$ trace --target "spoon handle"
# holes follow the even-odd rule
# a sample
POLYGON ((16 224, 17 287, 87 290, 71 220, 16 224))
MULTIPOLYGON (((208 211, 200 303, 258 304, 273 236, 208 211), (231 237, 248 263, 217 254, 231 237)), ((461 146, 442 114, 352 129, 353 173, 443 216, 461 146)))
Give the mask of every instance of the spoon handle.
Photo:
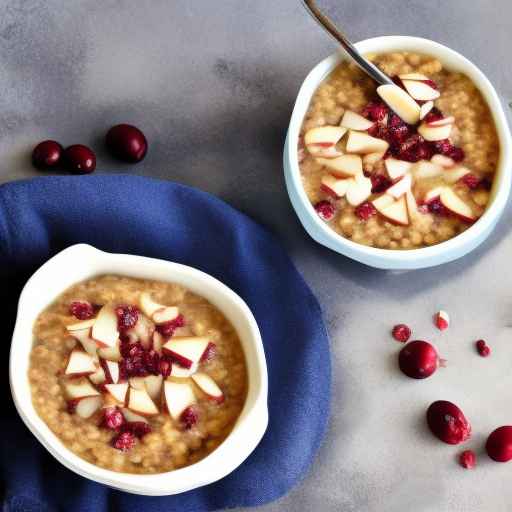
POLYGON ((335 39, 343 46, 346 51, 359 67, 364 71, 379 84, 391 84, 393 83, 391 79, 374 65, 363 57, 349 40, 345 36, 333 23, 328 17, 321 12, 313 0, 301 0, 306 9, 321 26, 335 39))

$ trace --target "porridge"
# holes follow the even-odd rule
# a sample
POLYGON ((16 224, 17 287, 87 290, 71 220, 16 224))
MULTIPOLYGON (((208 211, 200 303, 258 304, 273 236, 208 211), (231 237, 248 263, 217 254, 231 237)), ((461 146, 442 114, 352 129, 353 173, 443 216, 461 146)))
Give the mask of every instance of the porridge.
POLYGON ((70 450, 87 461, 110 470, 132 473, 160 473, 193 464, 217 448, 230 433, 243 407, 247 391, 247 375, 244 354, 235 329, 218 309, 201 297, 176 284, 105 274, 80 283, 67 290, 39 315, 34 325, 34 343, 31 353, 29 377, 34 407, 48 426, 70 450))
POLYGON ((491 113, 479 90, 466 75, 445 69, 437 59, 426 55, 402 52, 366 56, 394 80, 394 84, 376 87, 375 83, 352 63, 344 62, 321 84, 313 97, 302 126, 298 149, 301 174, 305 192, 321 219, 340 235, 357 243, 385 249, 412 249, 433 245, 449 239, 464 231, 482 215, 488 202, 499 155, 499 144, 491 113))

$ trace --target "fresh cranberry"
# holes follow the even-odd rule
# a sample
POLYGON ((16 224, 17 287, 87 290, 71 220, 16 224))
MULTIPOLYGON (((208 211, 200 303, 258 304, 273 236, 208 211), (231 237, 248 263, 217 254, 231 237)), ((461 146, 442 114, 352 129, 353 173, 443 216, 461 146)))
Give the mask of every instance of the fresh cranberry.
POLYGON ((471 437, 471 426, 460 409, 454 404, 448 401, 439 400, 430 405, 427 411, 427 422, 431 432, 443 442, 454 445, 465 441, 471 437))
POLYGON ((63 151, 63 147, 57 142, 53 140, 45 140, 37 145, 32 152, 32 162, 35 167, 42 170, 54 168, 58 165, 61 159, 63 151))
POLYGON ((493 431, 489 436, 486 443, 486 451, 490 458, 497 462, 506 462, 512 459, 512 426, 502 426, 493 431))
POLYGON ((75 174, 88 174, 93 172, 96 167, 96 157, 93 151, 85 145, 77 144, 66 148, 64 152, 64 158, 66 169, 75 174))
POLYGON ((389 109, 384 103, 380 102, 371 102, 363 109, 362 114, 363 116, 373 121, 382 121, 389 111, 389 109))
POLYGON ((209 342, 200 360, 200 362, 204 362, 212 360, 216 355, 217 351, 216 346, 216 344, 212 342, 209 342))
POLYGON ((407 342, 411 335, 411 331, 410 327, 404 324, 399 324, 394 326, 392 331, 392 335, 396 341, 403 342, 403 343, 407 342))
POLYGON ((69 312, 79 320, 85 320, 93 317, 95 313, 94 306, 90 303, 86 301, 72 301, 69 306, 69 312))
POLYGON ((462 467, 466 469, 473 469, 476 465, 476 457, 475 453, 471 450, 465 450, 460 454, 459 458, 459 462, 462 467))
POLYGON ((136 437, 130 432, 126 431, 122 432, 112 439, 112 446, 117 449, 123 451, 128 451, 134 447, 136 443, 136 437))
POLYGON ((477 351, 481 357, 487 357, 489 356, 491 351, 490 348, 483 339, 481 339, 476 342, 476 347, 477 351))
POLYGON ((377 213, 377 211, 373 205, 373 204, 369 202, 365 202, 355 208, 355 213, 361 220, 366 221, 371 217, 377 213))
POLYGON ((332 220, 335 214, 335 208, 333 204, 328 201, 324 200, 315 204, 314 207, 317 213, 322 220, 327 221, 332 220))
POLYGON ((409 377, 417 379, 423 379, 432 375, 437 369, 440 364, 439 356, 435 348, 428 342, 420 340, 408 342, 399 353, 399 366, 402 372, 409 377))
POLYGON ((165 357, 161 357, 159 363, 159 373, 165 378, 171 375, 172 366, 172 362, 167 358, 165 357))
POLYGON ((180 417, 180 420, 183 424, 186 429, 192 428, 197 422, 199 418, 198 411, 192 406, 188 406, 183 412, 180 417))
POLYGON ((185 320, 183 315, 179 314, 176 318, 170 321, 157 325, 156 330, 162 334, 163 336, 170 337, 173 335, 176 329, 185 326, 185 320))
POLYGON ((138 438, 142 438, 153 430, 148 423, 141 421, 134 421, 125 423, 122 429, 123 432, 129 432, 138 438))
POLYGON ((119 407, 106 407, 103 411, 103 418, 101 424, 101 426, 108 429, 117 431, 124 425, 125 419, 122 413, 118 408, 119 407))
POLYGON ((141 161, 145 156, 147 152, 148 146, 147 140, 143 132, 136 127, 128 124, 120 124, 110 128, 106 136, 106 144, 108 148, 114 156, 124 161, 135 163, 141 161))
POLYGON ((467 187, 471 189, 475 189, 479 187, 480 183, 480 182, 479 178, 474 175, 470 173, 467 173, 461 180, 467 187))
POLYGON ((433 214, 441 216, 448 216, 449 214, 448 210, 445 207, 441 202, 440 198, 436 197, 428 202, 427 205, 428 211, 433 214))
POLYGON ((388 189, 392 184, 391 180, 385 176, 380 174, 376 174, 371 176, 372 189, 371 190, 372 193, 381 193, 388 189))
POLYGON ((118 322, 118 329, 123 332, 132 328, 136 325, 139 317, 139 310, 136 306, 130 305, 119 305, 115 310, 117 316, 118 322))

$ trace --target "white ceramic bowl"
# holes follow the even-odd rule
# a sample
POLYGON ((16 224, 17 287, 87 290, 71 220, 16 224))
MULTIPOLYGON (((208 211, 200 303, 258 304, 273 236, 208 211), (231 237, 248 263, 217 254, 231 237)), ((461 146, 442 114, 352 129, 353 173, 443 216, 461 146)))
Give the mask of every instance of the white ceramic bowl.
POLYGON ((334 54, 322 61, 309 73, 299 92, 290 122, 284 150, 284 166, 287 189, 293 206, 302 224, 311 237, 321 244, 348 257, 373 267, 385 269, 411 269, 435 266, 458 258, 468 253, 486 239, 496 224, 504 209, 510 190, 512 171, 511 136, 504 112, 495 90, 487 78, 474 64, 458 53, 438 43, 420 38, 404 36, 383 36, 362 41, 356 44, 357 49, 364 54, 370 52, 410 51, 432 55, 439 59, 447 69, 463 72, 476 84, 489 106, 495 123, 500 144, 500 157, 488 208, 480 219, 466 231, 451 239, 434 246, 411 250, 392 250, 369 247, 354 242, 339 235, 318 217, 302 186, 297 153, 297 148, 301 125, 313 95, 322 81, 330 74, 339 63, 347 58, 341 53, 334 54))
POLYGON ((146 495, 165 495, 176 494, 209 484, 224 477, 240 465, 258 445, 266 429, 268 421, 267 396, 267 370, 262 342, 258 327, 252 313, 242 299, 222 283, 210 276, 191 267, 156 259, 130 255, 105 253, 87 245, 82 244, 72 246, 47 261, 29 280, 21 293, 10 355, 10 380, 13 399, 21 418, 36 437, 54 457, 69 469, 87 478, 124 491, 146 495), (32 328, 37 315, 64 290, 77 282, 105 273, 123 274, 134 277, 174 282, 182 285, 205 298, 221 310, 237 330, 245 353, 248 370, 248 394, 244 408, 233 430, 225 441, 212 453, 200 461, 190 466, 169 472, 150 475, 139 475, 116 472, 101 468, 85 461, 67 449, 40 418, 33 407, 28 379, 29 357, 33 339, 32 328))

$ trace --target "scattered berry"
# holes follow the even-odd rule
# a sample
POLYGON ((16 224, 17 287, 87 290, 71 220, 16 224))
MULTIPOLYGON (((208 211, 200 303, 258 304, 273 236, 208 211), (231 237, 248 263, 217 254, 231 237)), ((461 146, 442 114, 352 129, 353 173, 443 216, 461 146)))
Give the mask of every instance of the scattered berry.
POLYGON ((435 315, 435 324, 438 329, 442 331, 446 330, 449 326, 449 322, 450 322, 449 316, 445 311, 441 310, 435 315))
POLYGON ((314 207, 317 213, 321 219, 328 222, 328 221, 332 220, 335 214, 335 208, 333 204, 328 201, 324 200, 315 204, 314 207))
POLYGON ((82 301, 72 301, 69 306, 69 312, 79 320, 84 320, 89 319, 93 317, 95 313, 95 309, 93 305, 88 302, 82 301))
POLYGON ((369 202, 365 202, 355 208, 355 213, 361 220, 366 221, 371 217, 377 213, 377 211, 373 205, 373 204, 369 202))
POLYGON ((136 127, 128 124, 120 124, 110 128, 106 136, 106 145, 110 152, 116 157, 121 160, 134 163, 141 161, 145 156, 147 152, 148 146, 147 140, 143 132, 136 127))
POLYGON ((151 427, 148 423, 141 421, 134 421, 125 423, 122 429, 123 432, 129 432, 136 437, 140 439, 152 431, 151 427))
POLYGON ((165 378, 171 375, 172 367, 172 362, 167 358, 162 357, 159 362, 159 373, 165 378))
POLYGON ((180 420, 183 424, 186 429, 192 428, 197 422, 199 418, 197 410, 192 406, 188 406, 183 412, 180 417, 180 420))
POLYGON ((122 427, 125 422, 125 419, 122 413, 118 408, 119 407, 108 407, 104 408, 103 413, 103 418, 101 424, 104 428, 117 431, 122 427))
POLYGON ((156 330, 166 337, 171 337, 174 333, 176 329, 185 326, 185 320, 183 315, 179 314, 176 318, 170 321, 157 325, 156 330))
POLYGON ((477 351, 481 357, 487 357, 489 356, 491 351, 490 348, 483 339, 481 339, 476 342, 476 347, 477 351))
POLYGON ((94 152, 86 146, 80 144, 76 144, 66 148, 64 152, 64 161, 67 170, 75 174, 88 174, 93 172, 96 167, 96 157, 94 152))
POLYGON ((402 349, 399 354, 399 366, 402 372, 409 377, 417 379, 427 378, 433 374, 441 364, 441 362, 437 352, 433 345, 425 341, 419 340, 408 342, 402 349))
POLYGON ((471 426, 460 409, 454 404, 448 401, 441 400, 432 403, 427 410, 427 422, 431 432, 443 442, 454 445, 465 441, 471 437, 471 426))
POLYGON ((38 144, 34 149, 32 153, 32 164, 38 169, 45 170, 55 168, 59 163, 61 159, 63 151, 63 147, 57 142, 53 140, 47 140, 38 144))
POLYGON ((130 432, 126 431, 122 432, 112 439, 112 446, 117 449, 123 451, 128 451, 134 447, 136 443, 136 437, 130 432))
POLYGON ((486 450, 490 458, 497 462, 506 462, 512 459, 512 426, 502 426, 493 431, 489 436, 486 443, 486 450))
POLYGON ((427 209, 430 213, 441 216, 448 216, 449 214, 448 210, 445 207, 441 202, 440 198, 436 197, 431 200, 427 203, 426 202, 427 209))
POLYGON ((130 305, 119 305, 115 310, 117 316, 118 322, 118 329, 123 332, 132 328, 136 325, 139 317, 139 310, 136 306, 130 305))
POLYGON ((363 109, 362 114, 363 116, 373 121, 382 121, 389 112, 389 108, 384 103, 380 102, 371 102, 363 109))
POLYGON ((380 174, 376 174, 371 176, 372 189, 371 190, 372 193, 381 193, 388 189, 392 184, 391 180, 385 176, 380 174))
POLYGON ((408 341, 411 335, 411 330, 407 325, 403 324, 399 324, 394 326, 392 331, 392 335, 394 339, 400 342, 404 342, 404 343, 408 341))
POLYGON ((471 189, 475 189, 479 187, 480 183, 480 179, 474 175, 470 173, 467 173, 461 180, 467 187, 471 189))
POLYGON ((459 458, 459 462, 462 467, 466 469, 474 469, 474 468, 476 464, 476 457, 475 453, 471 450, 465 450, 460 454, 459 458))

